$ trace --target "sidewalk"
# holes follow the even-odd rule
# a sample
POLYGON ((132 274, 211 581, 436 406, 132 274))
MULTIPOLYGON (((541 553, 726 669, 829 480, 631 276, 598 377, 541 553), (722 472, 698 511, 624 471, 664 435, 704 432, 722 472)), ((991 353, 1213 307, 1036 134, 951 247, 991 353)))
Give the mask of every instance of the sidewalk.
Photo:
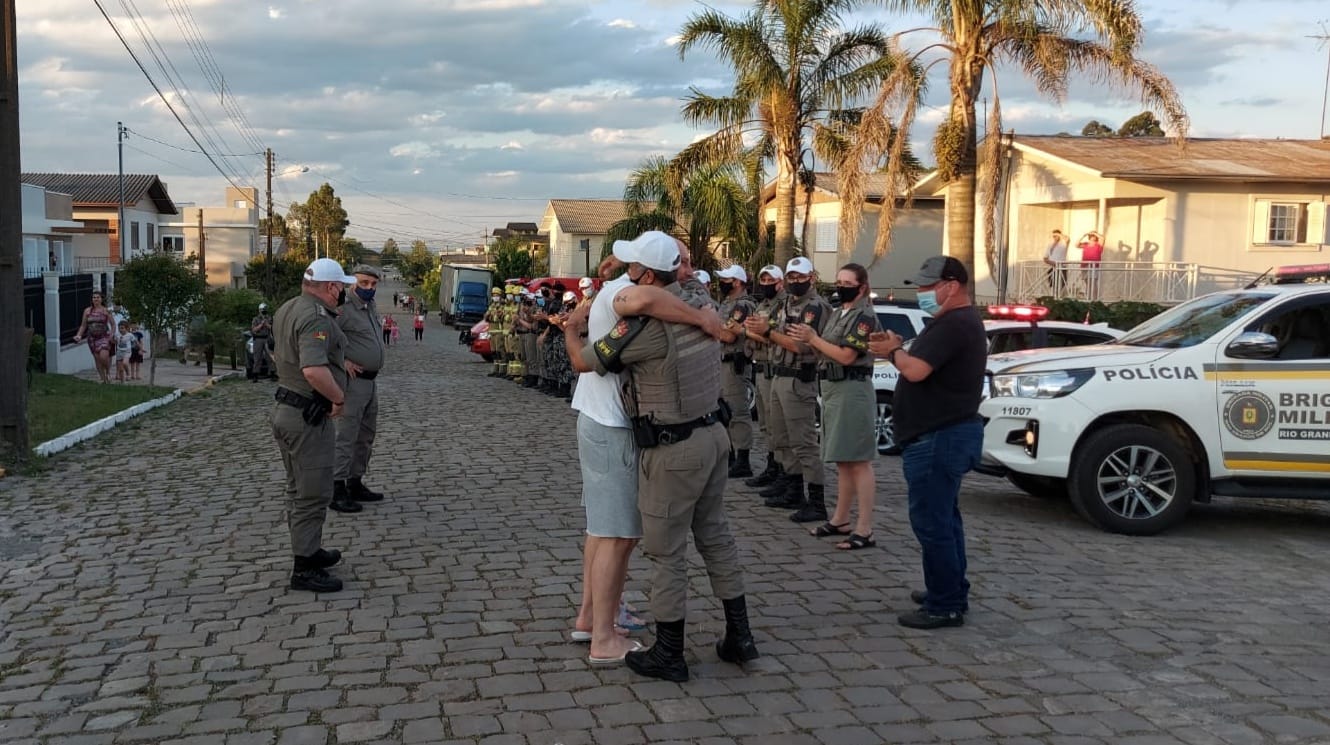
MULTIPOLYGON (((197 365, 192 361, 181 365, 177 352, 170 352, 158 358, 155 386, 181 390, 185 393, 191 393, 206 387, 214 380, 223 376, 244 377, 244 359, 237 360, 237 369, 231 370, 229 356, 215 358, 213 368, 213 376, 208 376, 206 364, 201 362, 197 365)), ((145 361, 140 372, 142 379, 120 383, 114 382, 114 366, 112 374, 112 385, 123 385, 144 386, 148 385, 150 361, 145 361)), ((99 380, 96 369, 90 369, 74 374, 78 378, 93 381, 99 380)))

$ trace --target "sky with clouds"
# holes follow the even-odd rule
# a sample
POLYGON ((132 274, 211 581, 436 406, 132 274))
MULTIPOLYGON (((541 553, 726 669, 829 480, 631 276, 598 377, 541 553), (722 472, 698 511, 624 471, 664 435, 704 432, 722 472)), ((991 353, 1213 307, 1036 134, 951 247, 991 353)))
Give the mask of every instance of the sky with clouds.
MULTIPOLYGON (((701 134, 682 123, 678 109, 690 85, 720 95, 731 85, 726 68, 703 48, 680 60, 673 43, 682 23, 704 5, 674 0, 101 0, 106 12, 169 98, 198 137, 236 183, 263 187, 262 147, 272 147, 278 159, 274 198, 280 209, 329 181, 343 198, 353 224, 348 233, 377 248, 389 235, 404 243, 422 237, 433 247, 469 245, 509 221, 538 221, 549 198, 618 198, 628 172, 652 154, 673 154, 701 134)), ((219 205, 226 182, 176 121, 91 0, 38 0, 18 3, 22 155, 24 171, 116 172, 116 121, 129 127, 124 169, 161 175, 176 201, 219 205)), ((1141 55, 1172 78, 1188 107, 1194 136, 1316 138, 1320 126, 1328 51, 1314 36, 1330 30, 1330 10, 1322 0, 1137 0, 1147 30, 1141 55)), ((1040 99, 1019 76, 999 75, 1005 123, 1019 133, 1077 132, 1092 118, 1115 126, 1141 109, 1131 97, 1079 83, 1061 105, 1040 99)), ((867 3, 850 21, 878 23, 889 32, 920 26, 920 19, 892 16, 867 3)), ((944 83, 913 133, 922 154, 946 104, 944 83)), ((721 0, 707 5, 737 18, 751 5, 721 0)))

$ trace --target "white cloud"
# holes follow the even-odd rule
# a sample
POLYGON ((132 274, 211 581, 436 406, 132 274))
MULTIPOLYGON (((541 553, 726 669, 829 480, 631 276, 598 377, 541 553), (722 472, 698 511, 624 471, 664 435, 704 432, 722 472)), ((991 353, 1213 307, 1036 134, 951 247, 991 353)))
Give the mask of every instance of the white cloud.
POLYGON ((420 142, 409 142, 394 146, 389 149, 389 154, 394 157, 399 158, 407 158, 416 160, 437 158, 441 155, 434 147, 426 143, 420 142))
POLYGON ((268 11, 268 15, 269 19, 276 20, 283 18, 285 14, 283 10, 274 6, 269 6, 268 11))
POLYGON ((509 141, 500 147, 500 149, 505 150, 520 150, 524 149, 522 143, 515 141, 509 141))
POLYGON ((621 18, 617 18, 606 24, 610 27, 617 28, 635 29, 639 26, 631 20, 621 18))

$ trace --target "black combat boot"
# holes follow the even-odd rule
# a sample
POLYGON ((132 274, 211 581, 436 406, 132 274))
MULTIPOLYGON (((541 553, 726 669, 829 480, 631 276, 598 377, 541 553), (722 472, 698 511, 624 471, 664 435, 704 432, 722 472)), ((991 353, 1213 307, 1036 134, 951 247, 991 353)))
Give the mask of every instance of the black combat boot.
POLYGON ((375 502, 384 500, 384 494, 371 490, 363 484, 361 477, 351 477, 347 482, 347 490, 351 499, 357 502, 375 502))
POLYGON ((756 488, 768 486, 783 474, 783 468, 773 455, 769 453, 767 457, 767 464, 765 470, 757 476, 746 480, 745 485, 756 488))
POLYGON ((363 511, 363 506, 352 499, 346 481, 337 480, 334 485, 334 494, 331 502, 328 507, 334 511, 352 513, 363 511))
POLYGON ((523 388, 533 388, 537 386, 539 378, 536 376, 529 375, 524 377, 522 384, 523 388))
POLYGON ((294 556, 293 570, 290 582, 291 589, 310 591, 318 593, 330 593, 340 591, 343 587, 342 581, 338 578, 331 576, 324 568, 317 565, 316 558, 318 554, 313 557, 294 556))
POLYGON ((650 677, 677 682, 686 682, 690 676, 683 654, 685 621, 681 619, 677 621, 663 622, 658 621, 656 625, 656 640, 651 648, 641 651, 628 652, 625 657, 625 665, 637 673, 650 677))
POLYGON ((807 484, 807 499, 798 511, 790 516, 791 520, 798 523, 815 522, 825 522, 829 519, 825 504, 824 485, 820 484, 807 484))
POLYGON ((801 507, 804 503, 804 481, 801 474, 789 476, 785 490, 781 493, 773 495, 764 502, 765 506, 781 509, 791 509, 801 507))
POLYGON ((342 555, 340 551, 336 549, 328 550, 320 548, 313 554, 306 558, 310 565, 318 569, 325 569, 334 566, 340 562, 342 555))
POLYGON ((748 622, 745 596, 741 595, 736 598, 722 601, 726 620, 726 629, 724 637, 716 643, 716 651, 721 660, 738 664, 756 659, 760 656, 752 636, 748 622))
POLYGON ((774 479, 764 488, 759 490, 758 495, 764 498, 770 498, 784 493, 787 489, 790 480, 795 474, 786 471, 782 468, 779 476, 774 479))
POLYGON ((749 450, 741 449, 735 452, 728 474, 728 478, 737 478, 751 476, 753 475, 750 462, 749 450))

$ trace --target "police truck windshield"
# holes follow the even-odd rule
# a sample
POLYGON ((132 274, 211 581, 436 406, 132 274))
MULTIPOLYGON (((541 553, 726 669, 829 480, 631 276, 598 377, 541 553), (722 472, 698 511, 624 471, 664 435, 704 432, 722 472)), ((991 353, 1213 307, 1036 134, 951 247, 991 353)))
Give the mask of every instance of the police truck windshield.
POLYGON ((1214 293, 1194 299, 1171 309, 1139 325, 1120 338, 1118 343, 1136 346, 1162 348, 1185 348, 1204 342, 1235 319, 1271 299, 1273 295, 1269 294, 1246 292, 1214 293))

